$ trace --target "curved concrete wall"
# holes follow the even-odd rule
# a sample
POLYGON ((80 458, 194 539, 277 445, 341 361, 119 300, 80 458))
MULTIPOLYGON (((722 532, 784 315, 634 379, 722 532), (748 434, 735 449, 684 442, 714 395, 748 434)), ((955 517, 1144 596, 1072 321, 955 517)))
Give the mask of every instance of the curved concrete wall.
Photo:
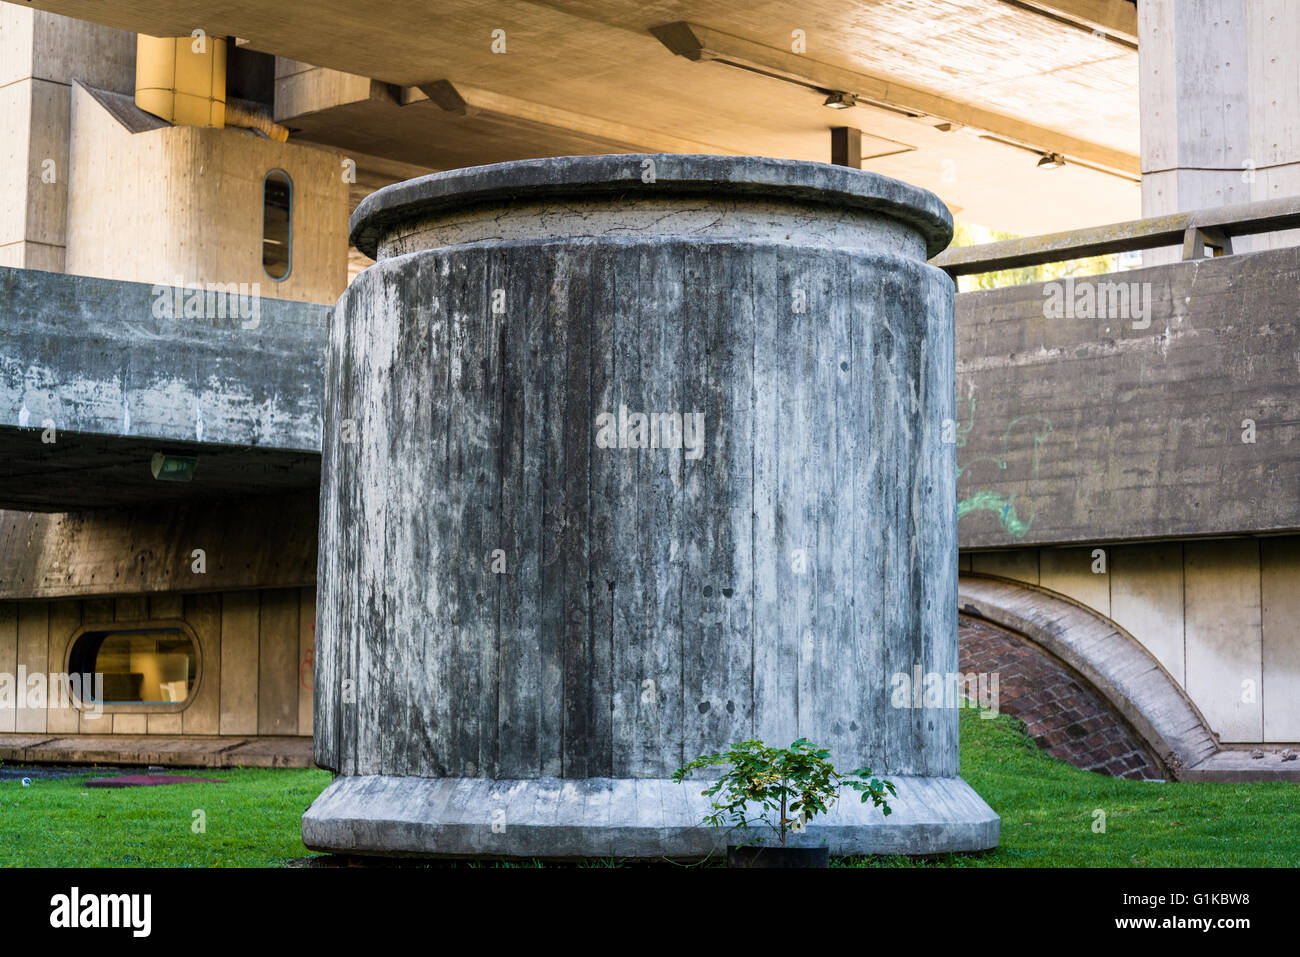
POLYGON ((77 83, 72 90, 68 188, 66 273, 160 284, 258 284, 260 296, 317 303, 332 303, 347 283, 347 241, 345 232, 348 192, 339 155, 315 148, 270 140, 246 130, 163 126, 133 133, 99 99, 114 101, 112 94, 95 94, 77 83), (282 281, 274 281, 263 268, 263 179, 276 168, 289 174, 292 184, 291 271, 282 281))

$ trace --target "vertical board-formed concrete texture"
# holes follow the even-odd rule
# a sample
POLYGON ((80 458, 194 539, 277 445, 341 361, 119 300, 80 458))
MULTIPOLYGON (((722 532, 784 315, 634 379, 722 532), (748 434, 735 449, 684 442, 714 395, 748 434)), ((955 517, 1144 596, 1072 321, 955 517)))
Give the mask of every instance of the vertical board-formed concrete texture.
POLYGON ((316 761, 340 775, 304 816, 304 841, 321 851, 415 855, 704 857, 728 839, 698 824, 707 806, 700 783, 672 784, 671 772, 695 756, 753 737, 784 746, 800 736, 827 747, 842 770, 869 764, 899 784, 889 818, 848 796, 795 840, 846 853, 928 853, 993 847, 999 819, 959 776, 956 709, 891 707, 892 675, 957 671, 955 449, 943 425, 954 416, 953 283, 924 261, 949 242, 951 217, 933 194, 859 170, 767 159, 673 155, 618 155, 526 161, 436 174, 378 191, 353 214, 353 242, 376 260, 339 300, 331 325, 323 448, 316 691, 316 761))

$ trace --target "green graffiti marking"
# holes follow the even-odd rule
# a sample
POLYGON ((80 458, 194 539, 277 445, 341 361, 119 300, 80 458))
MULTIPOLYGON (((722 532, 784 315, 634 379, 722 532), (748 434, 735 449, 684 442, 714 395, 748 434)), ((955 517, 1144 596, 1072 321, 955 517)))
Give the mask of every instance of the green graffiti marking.
MULTIPOLYGON (((991 489, 980 489, 958 502, 958 519, 975 512, 988 511, 996 513, 1003 528, 1014 537, 1021 538, 1029 531, 1034 519, 1032 512, 1024 520, 1018 515, 1015 505, 1016 495, 1004 496, 991 489)), ((979 463, 990 463, 997 469, 1005 470, 1007 466, 1009 438, 1016 427, 1026 422, 1035 422, 1039 427, 1034 431, 1029 482, 1037 481, 1039 471, 1039 445, 1054 431, 1051 421, 1040 415, 1032 414, 1018 417, 1010 422, 1000 439, 1001 455, 979 456, 958 467, 957 472, 959 479, 964 471, 979 463)), ((964 428, 958 427, 957 448, 965 448, 967 436, 974 427, 976 399, 972 395, 969 399, 969 419, 964 428)))
POLYGON ((1021 521, 1014 506, 1014 496, 1005 498, 990 490, 981 490, 959 502, 957 512, 959 521, 966 514, 979 511, 990 511, 998 513, 1000 522, 1007 531, 1018 538, 1023 536, 1028 532, 1033 520, 1031 515, 1029 522, 1021 521))

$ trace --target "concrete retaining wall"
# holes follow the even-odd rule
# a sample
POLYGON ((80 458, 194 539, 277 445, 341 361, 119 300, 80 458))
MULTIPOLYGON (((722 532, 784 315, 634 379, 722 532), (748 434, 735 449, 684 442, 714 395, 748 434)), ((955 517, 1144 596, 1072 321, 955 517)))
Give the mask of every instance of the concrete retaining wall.
POLYGON ((1300 325, 1296 321, 1296 293, 1300 286, 1300 249, 1295 247, 1063 281, 965 293, 956 299, 959 539, 962 549, 1300 531, 1300 325))

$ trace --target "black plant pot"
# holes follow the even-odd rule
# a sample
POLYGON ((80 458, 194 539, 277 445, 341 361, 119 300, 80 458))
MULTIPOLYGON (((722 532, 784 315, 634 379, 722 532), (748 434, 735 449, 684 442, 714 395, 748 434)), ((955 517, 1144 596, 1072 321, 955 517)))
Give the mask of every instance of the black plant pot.
POLYGON ((729 868, 829 868, 829 847, 786 847, 742 846, 729 845, 727 859, 729 868))

